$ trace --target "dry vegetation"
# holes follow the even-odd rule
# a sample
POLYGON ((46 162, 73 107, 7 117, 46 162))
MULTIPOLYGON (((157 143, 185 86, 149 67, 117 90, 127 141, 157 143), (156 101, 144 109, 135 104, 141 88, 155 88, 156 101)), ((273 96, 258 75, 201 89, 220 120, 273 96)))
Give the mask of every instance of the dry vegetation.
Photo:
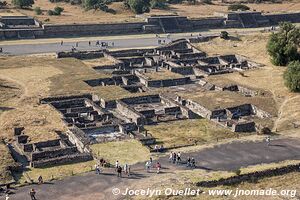
POLYGON ((165 147, 170 147, 183 145, 187 145, 202 144, 214 142, 218 140, 226 139, 236 137, 236 134, 230 131, 220 127, 206 119, 196 119, 192 120, 183 120, 165 123, 160 123, 157 125, 149 126, 151 125, 145 126, 145 127, 152 136, 156 138, 158 142, 162 142, 165 147))
POLYGON ((254 61, 266 65, 259 69, 246 71, 243 76, 236 73, 225 74, 217 78, 223 79, 227 82, 233 81, 232 82, 253 88, 269 91, 273 96, 275 103, 270 105, 278 110, 278 119, 275 121, 274 130, 277 129, 279 131, 293 129, 293 122, 299 122, 300 116, 300 95, 296 93, 292 93, 284 86, 284 82, 282 76, 285 69, 284 67, 277 67, 271 64, 265 48, 269 34, 265 33, 256 34, 244 36, 234 35, 241 40, 223 40, 218 38, 208 42, 198 44, 198 47, 206 52, 210 55, 221 54, 232 54, 234 53, 243 55, 254 61))
POLYGON ((92 152, 99 158, 103 158, 110 163, 113 164, 118 160, 120 163, 122 165, 126 163, 131 165, 132 164, 136 164, 134 163, 145 161, 149 158, 150 154, 149 150, 139 142, 136 140, 125 140, 127 141, 110 142, 91 145, 92 152))
MULTIPOLYGON (((101 11, 93 11, 95 10, 85 11, 81 6, 75 5, 71 5, 67 3, 51 3, 47 0, 36 0, 33 7, 40 7, 43 11, 43 15, 35 15, 34 11, 30 9, 25 10, 15 9, 3 10, 5 9, 0 10, 0 15, 27 15, 36 17, 39 20, 45 23, 62 24, 66 23, 70 24, 77 23, 99 23, 122 22, 130 22, 143 21, 143 19, 135 16, 135 14, 130 11, 125 9, 122 2, 118 2, 110 4, 109 7, 115 10, 117 12, 114 14, 108 13, 101 11), (54 8, 56 6, 64 7, 64 11, 62 16, 51 16, 47 15, 47 10, 54 8)), ((170 5, 168 9, 164 10, 160 10, 154 9, 150 12, 145 15, 161 15, 176 14, 190 17, 191 18, 198 18, 202 17, 213 16, 215 12, 222 12, 227 11, 228 4, 222 3, 218 0, 214 0, 212 4, 203 4, 199 3, 195 5, 183 4, 178 4, 170 5)), ((300 2, 294 1, 286 1, 283 3, 273 3, 271 6, 270 3, 260 4, 246 4, 253 10, 270 13, 300 11, 300 2)))
POLYGON ((7 146, 0 141, 0 150, 1 154, 0 161, 0 184, 10 183, 13 179, 11 174, 9 170, 8 171, 9 166, 13 166, 15 163, 15 162, 12 157, 7 146))

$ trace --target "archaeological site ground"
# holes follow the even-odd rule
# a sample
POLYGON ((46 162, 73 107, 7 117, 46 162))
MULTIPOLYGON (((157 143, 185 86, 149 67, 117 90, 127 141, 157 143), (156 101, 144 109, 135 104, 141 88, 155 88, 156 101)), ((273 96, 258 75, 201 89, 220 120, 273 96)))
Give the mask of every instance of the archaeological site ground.
POLYGON ((300 21, 300 1, 182 1, 175 3, 171 1, 155 1, 167 7, 152 7, 154 0, 149 5, 149 12, 135 13, 128 0, 129 8, 124 7, 124 1, 102 1, 93 9, 84 8, 86 1, 49 1, 36 0, 32 6, 18 7, 14 1, 0 1, 0 199, 52 199, 233 199, 300 199, 300 92, 289 90, 284 77, 288 67, 277 66, 272 62, 268 47, 271 36, 281 31, 282 23, 286 22, 298 29, 300 21), (250 9, 233 11, 227 10, 230 5, 245 5, 250 9), (252 191, 265 192, 275 190, 277 195, 261 194, 246 194, 252 191), (122 177, 118 177, 116 165, 121 166, 122 177), (55 7, 63 8, 62 14, 55 14, 55 7))

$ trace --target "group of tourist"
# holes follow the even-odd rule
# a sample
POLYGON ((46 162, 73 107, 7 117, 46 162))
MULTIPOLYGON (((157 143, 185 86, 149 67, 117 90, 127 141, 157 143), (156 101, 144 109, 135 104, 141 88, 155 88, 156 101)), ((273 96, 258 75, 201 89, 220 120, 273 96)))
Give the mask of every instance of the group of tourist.
POLYGON ((149 171, 150 173, 152 168, 156 168, 156 172, 157 174, 160 173, 161 169, 161 165, 157 160, 156 164, 153 164, 153 160, 151 156, 150 158, 145 164, 146 171, 149 173, 149 171))
MULTIPOLYGON (((182 164, 182 156, 181 152, 175 153, 177 152, 170 152, 169 158, 169 162, 175 164, 182 164)), ((196 162, 194 158, 192 157, 187 157, 186 162, 186 166, 191 168, 195 168, 196 166, 196 162)))
POLYGON ((117 177, 123 178, 122 177, 122 176, 123 171, 125 175, 130 176, 130 165, 126 163, 123 167, 121 166, 118 160, 117 160, 115 164, 115 170, 117 173, 117 177))
MULTIPOLYGON (((95 43, 95 46, 100 46, 102 49, 102 47, 107 48, 109 46, 109 42, 100 42, 98 39, 95 43)), ((74 51, 79 47, 79 42, 76 42, 74 47, 74 45, 73 44, 71 50, 74 51)), ((61 39, 60 45, 62 46, 64 45, 64 41, 62 40, 61 39)), ((92 44, 92 42, 90 41, 88 41, 88 45, 91 46, 92 44)), ((115 44, 114 42, 111 42, 111 43, 112 48, 115 44)), ((1 51, 3 49, 1 48, 0 48, 1 51)))

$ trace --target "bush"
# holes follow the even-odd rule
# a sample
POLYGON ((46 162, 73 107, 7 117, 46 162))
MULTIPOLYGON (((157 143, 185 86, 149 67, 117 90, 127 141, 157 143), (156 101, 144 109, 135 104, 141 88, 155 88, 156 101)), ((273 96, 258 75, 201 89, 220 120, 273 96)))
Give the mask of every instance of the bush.
POLYGON ((12 0, 12 4, 17 7, 22 8, 26 7, 30 7, 34 4, 34 0, 12 0))
POLYGON ((41 15, 42 13, 42 11, 40 7, 36 7, 35 6, 34 11, 36 15, 41 15))
POLYGON ((54 11, 55 15, 61 15, 61 14, 64 10, 64 8, 58 6, 54 8, 54 11))
POLYGON ((291 91, 296 92, 300 92, 300 62, 298 61, 293 61, 295 62, 291 62, 288 66, 287 69, 284 74, 284 78, 285 84, 291 91))
POLYGON ((212 4, 212 0, 202 0, 202 3, 207 4, 212 4))
POLYGON ((221 38, 226 40, 227 39, 229 39, 229 33, 226 31, 221 31, 220 35, 220 39, 221 38))
POLYGON ((288 22, 283 22, 285 23, 280 23, 280 28, 279 32, 275 33, 272 34, 269 39, 267 46, 267 50, 270 56, 271 56, 271 60, 274 65, 278 65, 285 66, 290 62, 294 61, 299 60, 298 48, 300 43, 300 29, 298 28, 294 25, 288 22))
POLYGON ((55 15, 55 14, 53 10, 48 10, 47 13, 49 16, 55 15))
POLYGON ((167 7, 167 6, 165 2, 166 1, 160 0, 151 0, 150 5, 151 8, 154 9, 166 9, 167 7))
POLYGON ((137 14, 141 14, 147 12, 151 11, 150 10, 150 0, 128 0, 128 2, 127 3, 130 8, 133 12, 137 14))
POLYGON ((250 8, 248 6, 240 4, 235 4, 228 6, 228 10, 235 11, 241 10, 242 11, 250 10, 250 8))

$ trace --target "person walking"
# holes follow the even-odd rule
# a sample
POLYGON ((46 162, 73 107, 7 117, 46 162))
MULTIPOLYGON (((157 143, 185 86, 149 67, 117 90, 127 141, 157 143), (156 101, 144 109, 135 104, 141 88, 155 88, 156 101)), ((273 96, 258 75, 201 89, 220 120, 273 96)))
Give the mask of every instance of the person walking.
POLYGON ((271 139, 270 136, 267 136, 265 140, 266 140, 267 146, 270 146, 271 139))
POLYGON ((117 171, 118 176, 117 174, 117 176, 121 178, 122 178, 122 167, 120 166, 118 166, 117 171))
POLYGON ((157 170, 157 174, 159 174, 161 169, 161 165, 158 161, 156 165, 157 170))
POLYGON ((43 184, 43 179, 41 175, 38 177, 38 184, 43 184))
POLYGON ((191 167, 194 168, 196 167, 196 163, 194 158, 192 158, 191 161, 191 167))
POLYGON ((147 173, 148 172, 149 174, 150 170, 150 162, 148 160, 145 165, 147 173))
POLYGON ((115 164, 115 169, 117 170, 119 166, 119 161, 117 160, 115 164))
POLYGON ((124 167, 124 171, 125 175, 128 175, 129 177, 128 172, 128 164, 125 164, 124 167))
POLYGON ((178 152, 177 155, 177 163, 178 165, 181 161, 181 152, 178 152))
POLYGON ((100 174, 100 169, 99 164, 95 164, 95 172, 96 174, 100 174))
POLYGON ((91 46, 91 41, 88 41, 88 45, 91 46))
POLYGON ((10 196, 9 198, 9 194, 6 194, 5 199, 5 200, 9 200, 10 196))
POLYGON ((177 155, 174 151, 173 156, 173 164, 175 164, 177 159, 177 155))
POLYGON ((170 152, 169 157, 169 162, 172 162, 173 158, 173 152, 170 152))
POLYGON ((32 188, 29 193, 29 194, 31 198, 31 200, 36 200, 35 194, 36 196, 36 191, 32 188))
POLYGON ((190 167, 191 167, 191 160, 189 156, 187 159, 187 165, 185 166, 190 167))
POLYGON ((60 44, 62 47, 64 43, 63 40, 61 40, 60 44))

